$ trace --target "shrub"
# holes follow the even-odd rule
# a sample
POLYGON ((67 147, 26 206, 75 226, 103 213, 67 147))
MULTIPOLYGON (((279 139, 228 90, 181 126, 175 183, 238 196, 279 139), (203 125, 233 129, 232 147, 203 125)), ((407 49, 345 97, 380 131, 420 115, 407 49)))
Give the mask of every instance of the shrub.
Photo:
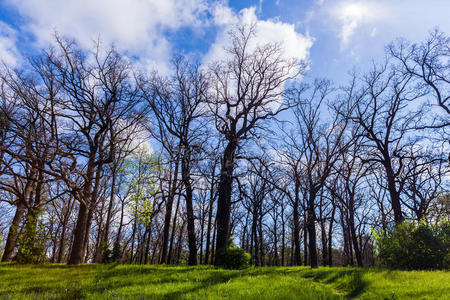
POLYGON ((228 241, 227 249, 220 251, 216 252, 216 257, 217 265, 229 269, 241 269, 249 267, 249 262, 251 257, 249 253, 246 253, 243 248, 238 248, 233 242, 231 237, 228 241))
POLYGON ((396 269, 442 269, 450 267, 449 248, 450 236, 450 228, 449 223, 443 223, 435 225, 430 225, 423 221, 417 223, 405 221, 398 225, 390 227, 385 231, 373 231, 377 246, 376 250, 378 263, 383 266, 396 269))

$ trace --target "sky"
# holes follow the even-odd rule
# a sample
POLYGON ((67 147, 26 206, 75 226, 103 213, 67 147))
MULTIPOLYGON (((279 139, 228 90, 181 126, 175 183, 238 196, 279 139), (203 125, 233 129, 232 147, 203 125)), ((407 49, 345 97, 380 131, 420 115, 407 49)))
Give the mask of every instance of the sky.
POLYGON ((221 58, 225 55, 223 47, 227 45, 227 32, 236 24, 257 23, 256 39, 258 43, 283 42, 285 55, 307 61, 311 65, 306 77, 330 79, 337 84, 345 84, 348 72, 354 68, 363 70, 370 66, 372 60, 379 61, 383 59, 385 46, 397 38, 405 38, 413 42, 419 42, 425 39, 429 31, 437 28, 450 34, 450 1, 446 0, 359 0, 243 0, 218 1, 198 0, 0 0, 0 60, 10 65, 18 67, 24 62, 25 58, 52 43, 56 31, 61 36, 75 39, 81 46, 87 49, 93 46, 95 40, 100 38, 104 44, 112 44, 120 51, 147 70, 157 70, 163 74, 171 74, 170 61, 174 54, 184 54, 205 64, 221 58))

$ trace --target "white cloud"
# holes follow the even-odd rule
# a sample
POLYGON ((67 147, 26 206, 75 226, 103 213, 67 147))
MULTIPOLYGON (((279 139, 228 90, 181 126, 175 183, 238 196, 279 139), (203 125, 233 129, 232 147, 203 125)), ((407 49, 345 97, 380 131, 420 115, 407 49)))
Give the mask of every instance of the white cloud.
POLYGON ((16 47, 17 32, 6 24, 0 21, 0 62, 5 64, 9 66, 15 66, 21 61, 21 57, 19 52, 16 47))
POLYGON ((308 58, 310 49, 313 43, 313 39, 307 35, 296 32, 294 24, 284 23, 276 19, 263 20, 259 20, 256 14, 256 8, 252 7, 243 9, 238 13, 236 13, 228 7, 221 5, 216 5, 212 11, 214 23, 221 27, 214 42, 205 56, 202 62, 208 63, 226 58, 227 53, 225 49, 230 43, 228 33, 233 26, 240 24, 256 24, 255 42, 255 46, 267 43, 281 43, 284 50, 284 56, 287 58, 295 58, 299 60, 305 60, 308 58))
MULTIPOLYGON (((212 10, 214 23, 219 26, 217 35, 215 40, 204 57, 202 62, 205 67, 211 63, 227 60, 231 54, 227 51, 232 43, 229 33, 231 30, 235 29, 236 25, 255 25, 255 36, 249 41, 248 48, 250 52, 258 47, 268 43, 276 43, 281 45, 283 53, 281 53, 282 57, 286 59, 295 59, 298 61, 304 61, 308 59, 310 49, 313 43, 313 39, 307 35, 296 32, 295 25, 282 22, 277 19, 259 20, 256 14, 257 7, 246 8, 237 13, 230 9, 219 4, 212 10)), ((283 97, 279 96, 277 99, 273 98, 264 105, 262 109, 271 110, 275 111, 282 103, 283 97)), ((231 80, 228 84, 229 92, 235 96, 230 97, 236 99, 234 92, 236 92, 235 81, 231 80)), ((298 69, 293 68, 290 75, 294 75, 298 69)), ((235 111, 242 109, 241 102, 235 111)), ((280 86, 280 91, 285 87, 280 86)), ((220 109, 224 109, 223 105, 220 109)))
POLYGON ((171 46, 166 37, 165 33, 185 26, 194 27, 201 25, 207 6, 204 0, 89 0, 7 0, 11 5, 15 6, 20 14, 30 21, 24 25, 23 29, 30 32, 36 36, 39 46, 45 45, 53 40, 53 35, 56 30, 60 35, 75 38, 83 47, 91 47, 95 39, 99 38, 108 45, 112 43, 120 50, 126 50, 131 55, 136 56, 153 65, 164 68, 171 55, 171 46))
POLYGON ((234 24, 238 22, 239 22, 239 18, 233 10, 229 6, 225 6, 220 4, 213 6, 212 10, 213 20, 214 24, 220 26, 234 24))
POLYGON ((370 24, 383 18, 386 16, 386 7, 379 2, 374 2, 360 1, 356 2, 342 2, 334 7, 332 9, 331 14, 339 21, 340 25, 339 37, 341 41, 341 48, 344 48, 348 46, 352 37, 360 26, 370 24))

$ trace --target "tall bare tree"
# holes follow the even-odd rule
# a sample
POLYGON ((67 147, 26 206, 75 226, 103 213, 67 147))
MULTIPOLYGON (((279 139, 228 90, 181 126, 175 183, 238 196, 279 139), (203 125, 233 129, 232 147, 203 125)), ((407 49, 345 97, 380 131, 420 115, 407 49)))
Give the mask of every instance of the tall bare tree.
MULTIPOLYGON (((242 140, 251 139, 263 125, 264 121, 272 118, 288 107, 281 103, 284 92, 284 83, 302 71, 297 60, 284 58, 281 44, 265 44, 252 47, 255 37, 256 30, 255 25, 243 25, 230 32, 231 44, 227 50, 228 60, 216 63, 211 68, 213 87, 211 96, 208 100, 210 109, 214 117, 216 128, 226 141, 226 145, 223 153, 218 191, 216 251, 225 251, 230 231, 231 197, 233 182, 233 174, 238 147, 242 140)), ((222 264, 217 259, 214 264, 222 264)))

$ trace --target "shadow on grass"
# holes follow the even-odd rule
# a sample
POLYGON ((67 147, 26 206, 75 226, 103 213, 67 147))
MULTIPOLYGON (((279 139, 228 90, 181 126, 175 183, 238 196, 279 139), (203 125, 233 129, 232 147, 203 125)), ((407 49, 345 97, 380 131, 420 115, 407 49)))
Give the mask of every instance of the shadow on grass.
POLYGON ((308 278, 313 280, 316 282, 322 283, 336 287, 340 291, 346 292, 346 297, 351 298, 355 298, 361 295, 365 290, 368 286, 368 282, 362 278, 363 273, 366 271, 362 269, 339 270, 327 269, 323 270, 317 269, 313 269, 309 270, 304 270, 298 271, 300 276, 304 278, 308 278))
POLYGON ((177 268, 152 266, 145 266, 140 268, 135 266, 133 268, 127 267, 122 267, 115 269, 115 266, 111 266, 108 270, 101 273, 96 276, 91 285, 86 288, 86 294, 103 294, 107 292, 116 296, 127 297, 131 295, 121 295, 115 291, 124 288, 140 285, 150 285, 154 286, 155 290, 169 283, 170 287, 158 294, 150 292, 136 294, 135 297, 151 297, 169 299, 180 299, 192 293, 198 292, 216 285, 228 282, 234 278, 239 277, 248 276, 248 274, 243 274, 239 271, 233 271, 221 270, 218 272, 212 268, 199 269, 194 267, 177 268), (205 272, 202 274, 196 274, 202 278, 193 278, 187 275, 181 275, 192 271, 205 272), (194 283, 194 286, 184 287, 184 283, 194 283), (136 280, 135 275, 143 275, 146 277, 136 280), (112 278, 117 276, 117 281, 111 281, 112 278))
MULTIPOLYGON (((304 278, 323 285, 328 288, 335 287, 340 297, 356 298, 364 292, 368 284, 363 278, 363 270, 355 269, 337 269, 323 268, 312 270, 304 267, 282 268, 251 268, 243 270, 232 270, 216 269, 210 266, 200 267, 181 267, 146 265, 142 266, 112 264, 108 265, 82 265, 78 266, 56 265, 41 265, 35 267, 43 269, 50 275, 46 280, 45 285, 36 281, 30 285, 21 288, 20 293, 31 295, 47 295, 51 298, 58 298, 73 299, 98 297, 110 299, 146 298, 153 298, 176 299, 201 297, 208 294, 208 290, 218 285, 226 283, 237 278, 245 279, 249 277, 268 276, 269 281, 280 276, 304 278), (65 285, 61 287, 56 277, 61 270, 67 270, 64 277, 65 285), (83 283, 77 283, 80 277, 84 278, 83 283), (56 272, 51 274, 53 268, 56 272), (76 270, 81 272, 71 272, 76 270)), ((285 290, 299 288, 294 285, 286 285, 285 290)), ((36 275, 31 273, 26 276, 36 275)), ((253 288, 250 284, 249 289, 253 288)))

